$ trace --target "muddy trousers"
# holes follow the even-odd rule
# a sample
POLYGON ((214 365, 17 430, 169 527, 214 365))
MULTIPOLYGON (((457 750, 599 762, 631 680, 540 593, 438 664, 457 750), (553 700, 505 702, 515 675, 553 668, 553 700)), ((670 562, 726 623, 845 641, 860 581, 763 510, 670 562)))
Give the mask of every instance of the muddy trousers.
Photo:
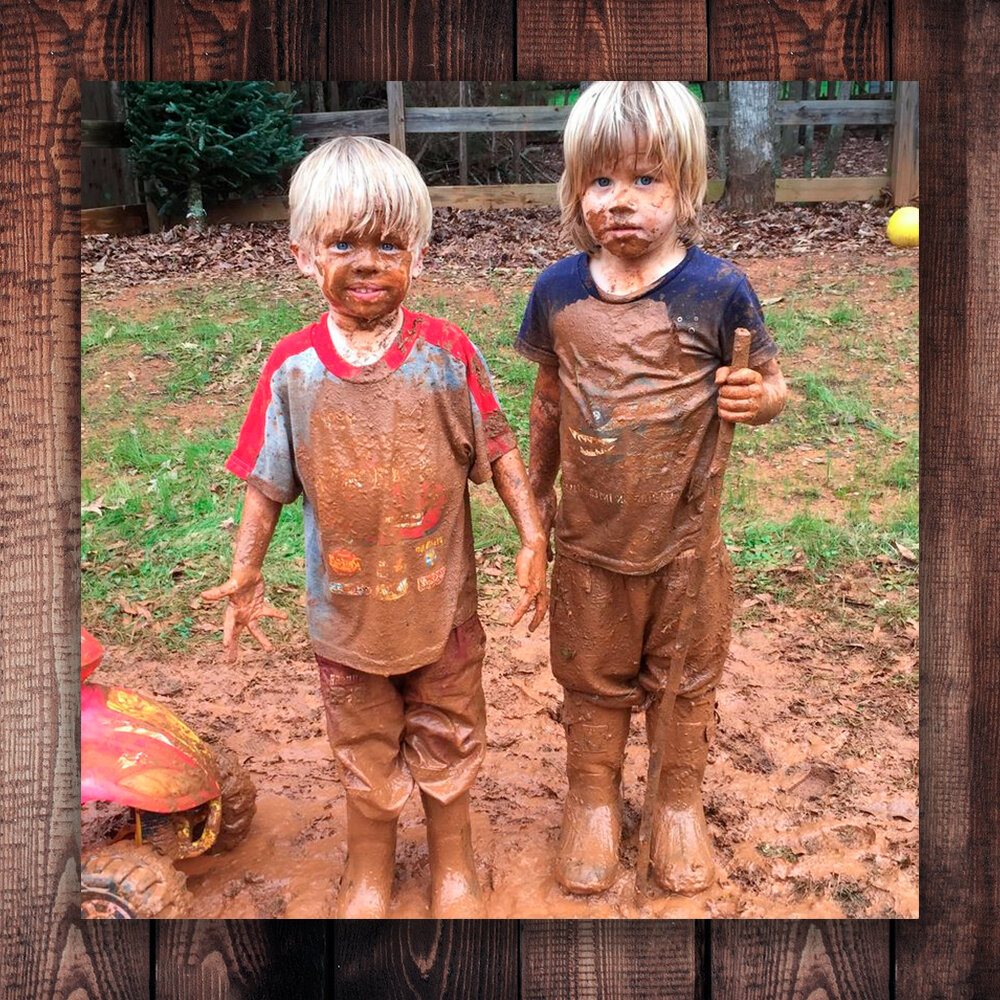
POLYGON ((440 658, 431 664, 394 677, 369 674, 317 657, 329 740, 345 786, 349 805, 371 820, 389 820, 397 818, 416 783, 423 795, 446 806, 470 790, 485 754, 485 703, 481 678, 486 636, 476 614, 452 630, 440 658))
POLYGON ((711 851, 706 858, 700 845, 708 839, 699 792, 713 729, 715 692, 728 651, 733 603, 732 574, 728 555, 720 537, 711 549, 700 590, 681 682, 672 718, 664 721, 659 701, 652 697, 666 682, 678 622, 695 553, 691 549, 652 575, 629 576, 557 556, 552 582, 551 657, 554 675, 565 689, 564 720, 566 726, 568 791, 556 875, 565 888, 577 893, 600 892, 612 885, 616 874, 621 811, 620 776, 632 709, 647 709, 647 732, 665 724, 671 728, 654 820, 651 854, 658 883, 675 891, 697 891, 696 885, 711 876, 711 851))

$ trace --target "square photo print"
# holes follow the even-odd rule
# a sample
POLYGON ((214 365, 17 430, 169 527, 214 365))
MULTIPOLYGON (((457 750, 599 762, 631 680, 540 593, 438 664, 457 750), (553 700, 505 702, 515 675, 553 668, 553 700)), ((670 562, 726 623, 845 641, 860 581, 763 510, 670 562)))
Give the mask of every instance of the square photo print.
POLYGON ((86 918, 914 918, 918 916, 918 85, 908 82, 387 82, 84 83, 82 191, 82 911, 86 918))

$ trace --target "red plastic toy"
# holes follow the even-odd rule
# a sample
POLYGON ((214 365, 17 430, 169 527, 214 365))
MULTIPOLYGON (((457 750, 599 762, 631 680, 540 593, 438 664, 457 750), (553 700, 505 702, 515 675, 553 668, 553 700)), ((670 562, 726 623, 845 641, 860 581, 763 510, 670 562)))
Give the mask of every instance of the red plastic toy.
POLYGON ((132 819, 117 831, 113 841, 83 850, 81 872, 81 909, 86 918, 183 917, 192 903, 185 876, 172 861, 230 849, 246 837, 255 811, 255 790, 251 780, 229 751, 210 748, 196 733, 166 707, 134 691, 87 681, 102 660, 104 647, 85 629, 81 629, 81 800, 106 802, 128 807, 132 819))

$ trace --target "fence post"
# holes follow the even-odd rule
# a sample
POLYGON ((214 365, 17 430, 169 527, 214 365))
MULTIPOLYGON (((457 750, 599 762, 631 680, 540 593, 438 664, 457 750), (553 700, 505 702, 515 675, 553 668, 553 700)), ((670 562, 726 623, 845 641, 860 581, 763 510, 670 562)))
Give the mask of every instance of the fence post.
POLYGON ((405 117, 402 81, 389 81, 387 85, 389 124, 389 142, 405 154, 406 149, 405 132, 405 117))
POLYGON ((918 84, 914 82, 898 82, 894 88, 895 112, 890 167, 894 206, 906 205, 918 195, 917 130, 918 120, 918 84))
MULTIPOLYGON (((463 131, 459 133, 459 183, 462 187, 468 184, 468 152, 467 133, 463 131)), ((469 84, 465 82, 459 82, 458 87, 459 106, 464 107, 468 105, 469 101, 468 89, 469 84)))

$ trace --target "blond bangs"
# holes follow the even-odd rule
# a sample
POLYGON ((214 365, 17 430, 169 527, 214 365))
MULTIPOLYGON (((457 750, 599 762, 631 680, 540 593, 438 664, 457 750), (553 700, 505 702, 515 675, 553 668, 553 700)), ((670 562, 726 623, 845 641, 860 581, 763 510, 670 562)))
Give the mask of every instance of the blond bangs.
POLYGON ((585 225, 581 209, 582 196, 600 168, 620 161, 623 149, 635 142, 637 157, 647 157, 659 165, 659 175, 673 187, 678 199, 678 221, 681 234, 690 237, 697 233, 697 219, 707 188, 707 147, 706 120, 700 104, 683 83, 671 81, 605 81, 593 83, 578 99, 568 118, 564 135, 564 168, 558 187, 562 231, 578 248, 592 254, 598 247, 585 225))
POLYGON ((311 255, 317 243, 328 235, 354 234, 361 235, 398 233, 406 237, 412 250, 422 248, 429 239, 432 221, 432 208, 428 190, 415 165, 406 155, 385 142, 368 137, 338 137, 318 147, 302 160, 295 172, 289 188, 290 240, 311 255))

